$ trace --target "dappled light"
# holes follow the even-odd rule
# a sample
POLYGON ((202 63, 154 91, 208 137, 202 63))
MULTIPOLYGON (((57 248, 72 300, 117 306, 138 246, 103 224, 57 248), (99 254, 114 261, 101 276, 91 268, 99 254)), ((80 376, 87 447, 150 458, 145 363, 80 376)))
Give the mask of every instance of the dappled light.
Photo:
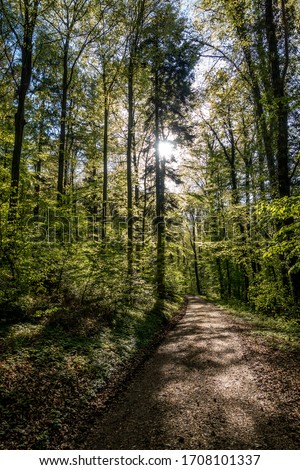
POLYGON ((296 0, 17 0, 0 0, 0 448, 5 449, 75 449, 79 447, 167 449, 171 448, 238 449, 296 448, 299 443, 300 245, 299 239, 300 217, 300 5, 296 0))
POLYGON ((191 297, 186 315, 169 334, 163 343, 137 374, 124 392, 117 399, 107 414, 96 421, 88 446, 97 449, 248 449, 252 448, 269 449, 296 449, 299 442, 290 436, 288 424, 281 420, 285 413, 280 401, 274 400, 259 383, 255 377, 251 362, 244 356, 245 350, 234 323, 214 305, 191 297), (270 421, 274 423, 271 428, 270 421))

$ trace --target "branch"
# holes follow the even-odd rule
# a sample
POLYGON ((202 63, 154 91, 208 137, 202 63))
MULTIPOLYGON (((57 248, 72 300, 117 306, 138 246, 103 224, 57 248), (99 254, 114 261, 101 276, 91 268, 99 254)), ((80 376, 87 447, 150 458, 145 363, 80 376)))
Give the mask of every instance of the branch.
POLYGON ((17 32, 9 18, 9 17, 6 12, 5 9, 3 2, 3 0, 0 0, 1 9, 4 16, 12 33, 13 33, 20 48, 22 47, 22 41, 21 41, 17 32))
POLYGON ((282 76, 282 80, 284 81, 286 77, 289 65, 289 40, 288 42, 289 36, 289 30, 288 23, 286 15, 285 2, 285 0, 281 0, 282 11, 282 15, 284 28, 284 38, 285 58, 285 62, 283 71, 282 76))
POLYGON ((293 178, 298 167, 300 162, 300 158, 299 160, 297 160, 295 164, 291 174, 289 178, 291 181, 292 179, 293 178))
MULTIPOLYGON (((222 55, 217 59, 223 58, 235 67, 235 68, 239 73, 244 80, 246 80, 249 85, 251 85, 251 81, 241 70, 239 66, 235 63, 233 59, 228 56, 223 50, 216 46, 215 46, 212 44, 204 42, 202 44, 211 48, 220 54, 222 55)), ((216 56, 211 56, 212 58, 216 56)), ((205 57, 204 54, 203 57, 205 57)))
POLYGON ((7 48, 5 45, 4 52, 9 65, 9 70, 10 68, 12 78, 14 83, 15 83, 16 89, 19 86, 17 80, 16 81, 13 65, 13 61, 15 54, 16 48, 14 51, 12 55, 13 59, 10 58, 8 52, 7 53, 7 48))
POLYGON ((223 150, 225 156, 230 165, 232 164, 230 155, 229 154, 225 146, 219 137, 217 133, 213 127, 212 127, 210 123, 203 118, 203 115, 202 118, 204 122, 210 129, 213 133, 223 150))
POLYGON ((87 36, 80 49, 72 64, 69 79, 67 85, 67 87, 69 87, 72 81, 73 76, 75 67, 79 59, 87 46, 93 42, 95 38, 96 37, 92 36, 93 31, 95 30, 99 23, 99 21, 92 29, 87 36))

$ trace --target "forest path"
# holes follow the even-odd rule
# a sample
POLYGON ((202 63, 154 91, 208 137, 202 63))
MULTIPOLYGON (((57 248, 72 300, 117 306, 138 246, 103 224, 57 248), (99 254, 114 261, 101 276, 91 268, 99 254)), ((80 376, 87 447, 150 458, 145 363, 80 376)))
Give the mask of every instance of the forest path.
POLYGON ((261 379, 256 375, 255 366, 259 359, 244 351, 247 343, 233 319, 214 305, 195 297, 190 297, 186 314, 173 330, 169 332, 163 342, 151 357, 147 360, 108 410, 95 424, 86 447, 90 449, 263 449, 299 449, 299 429, 293 431, 278 391, 278 396, 262 386, 261 379))

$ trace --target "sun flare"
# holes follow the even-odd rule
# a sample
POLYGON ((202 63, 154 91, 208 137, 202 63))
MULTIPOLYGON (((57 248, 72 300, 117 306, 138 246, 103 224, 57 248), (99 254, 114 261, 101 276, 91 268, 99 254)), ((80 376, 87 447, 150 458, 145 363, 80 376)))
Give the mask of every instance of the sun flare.
POLYGON ((159 152, 160 156, 166 158, 170 158, 174 152, 174 144, 170 141, 165 140, 159 142, 159 152))

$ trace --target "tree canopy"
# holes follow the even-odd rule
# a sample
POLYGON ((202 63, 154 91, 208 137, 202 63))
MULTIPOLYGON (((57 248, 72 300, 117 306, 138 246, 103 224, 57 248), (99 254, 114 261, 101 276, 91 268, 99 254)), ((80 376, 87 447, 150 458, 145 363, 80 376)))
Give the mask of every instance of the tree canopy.
POLYGON ((157 0, 120 1, 66 0, 55 2, 47 0, 1 0, 0 91, 0 183, 1 187, 0 224, 1 289, 0 302, 2 316, 35 315, 53 308, 81 309, 88 304, 104 310, 107 305, 133 305, 140 296, 162 301, 191 292, 247 303, 249 308, 271 315, 298 316, 300 303, 299 220, 299 6, 296 1, 258 0, 194 0, 187 11, 179 1, 157 0))

